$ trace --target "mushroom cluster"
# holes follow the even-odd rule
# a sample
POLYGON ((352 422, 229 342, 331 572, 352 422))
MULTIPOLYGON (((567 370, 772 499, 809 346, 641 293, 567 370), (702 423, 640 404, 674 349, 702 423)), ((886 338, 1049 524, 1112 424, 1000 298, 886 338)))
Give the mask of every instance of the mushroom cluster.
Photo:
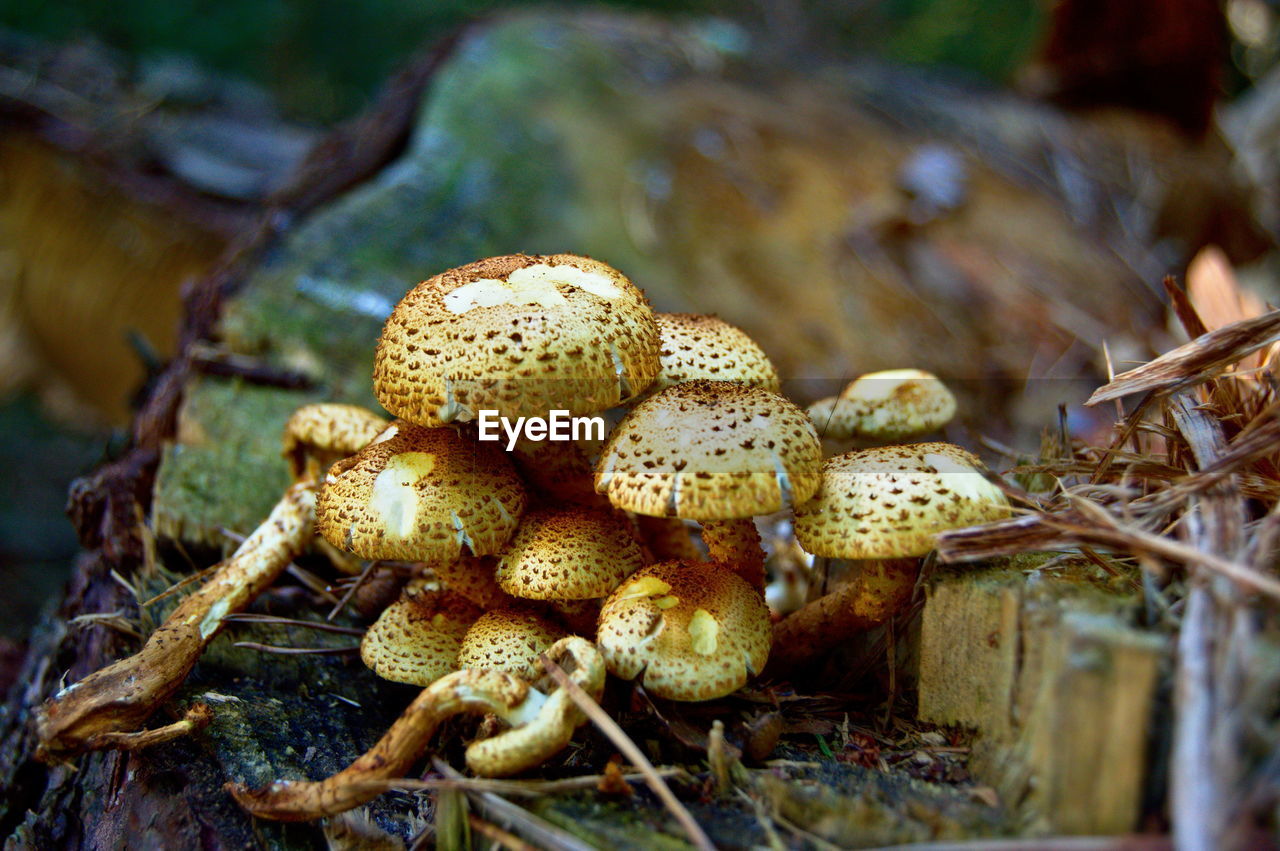
POLYGON ((377 675, 426 689, 376 747, 341 774, 320 782, 282 781, 260 790, 232 789, 253 814, 276 819, 314 818, 360 804, 417 759, 441 719, 458 712, 494 713, 513 729, 471 745, 467 761, 480 774, 523 771, 561 748, 585 717, 553 681, 541 678, 543 657, 558 659, 587 694, 600 697, 605 670, 663 699, 700 702, 732 693, 775 658, 802 663, 843 634, 882 623, 905 601, 915 577, 914 559, 929 550, 938 531, 1002 516, 1008 506, 971 454, 944 442, 879 448, 824 458, 819 434, 838 416, 894 440, 939 428, 955 412, 954 400, 937 379, 910 371, 861 378, 836 400, 806 412, 781 395, 778 375, 760 347, 739 329, 712 316, 653 314, 642 291, 617 270, 587 257, 562 255, 494 257, 438 274, 411 289, 387 320, 375 357, 374 391, 395 422, 349 406, 307 406, 289 421, 284 446, 297 480, 275 524, 250 540, 195 597, 204 601, 158 631, 184 646, 183 664, 133 697, 122 694, 123 677, 138 692, 139 666, 127 660, 52 699, 43 710, 41 733, 48 752, 66 755, 119 742, 134 731, 176 687, 230 612, 247 604, 316 533, 332 547, 362 559, 413 563, 416 575, 364 634, 361 657, 377 675), (775 627, 765 600, 765 556, 753 518, 794 510, 796 538, 814 556, 865 560, 861 579, 786 616, 775 627), (531 431, 505 445, 485 438, 482 422, 596 416, 620 407, 626 411, 605 439, 537 439, 531 431), (700 524, 704 558, 690 535, 689 520, 700 524))

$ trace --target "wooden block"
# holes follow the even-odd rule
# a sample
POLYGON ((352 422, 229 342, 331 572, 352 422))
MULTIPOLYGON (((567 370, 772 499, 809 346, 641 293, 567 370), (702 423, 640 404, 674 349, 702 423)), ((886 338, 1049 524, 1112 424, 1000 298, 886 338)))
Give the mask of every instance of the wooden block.
POLYGON ((1134 829, 1145 773, 1149 721, 1164 644, 1158 635, 1132 626, 1135 598, 1128 589, 1094 579, 1085 568, 1048 573, 1025 569, 1025 560, 985 568, 943 570, 929 586, 921 630, 919 672, 919 710, 922 721, 971 727, 978 733, 970 766, 978 780, 994 786, 1029 832, 1106 835, 1134 829))

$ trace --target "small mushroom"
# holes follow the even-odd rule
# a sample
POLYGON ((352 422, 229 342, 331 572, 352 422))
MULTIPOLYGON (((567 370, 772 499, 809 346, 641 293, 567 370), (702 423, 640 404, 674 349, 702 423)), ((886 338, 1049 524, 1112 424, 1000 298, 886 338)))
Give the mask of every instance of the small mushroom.
POLYGON ((457 657, 458 668, 505 671, 527 679, 534 679, 540 671, 539 656, 565 635, 564 631, 546 619, 532 612, 511 607, 507 607, 483 613, 472 625, 463 638, 457 657))
MULTIPOLYGON (((256 817, 287 821, 303 821, 336 814, 370 801, 387 788, 382 781, 402 776, 419 759, 441 722, 454 715, 464 713, 493 713, 512 728, 469 745, 466 754, 469 769, 482 776, 506 776, 536 766, 565 747, 585 718, 565 690, 537 683, 532 687, 514 674, 466 669, 449 675, 426 687, 374 747, 346 769, 322 781, 277 781, 254 791, 241 784, 228 784, 228 789, 244 809, 256 817)), ((605 668, 599 652, 585 639, 570 636, 557 642, 546 655, 565 670, 573 682, 597 700, 604 687, 605 668)))
POLYGON ((295 480, 305 475, 318 480, 330 465, 359 451, 386 429, 389 424, 386 419, 361 406, 335 403, 317 403, 301 406, 291 415, 284 429, 283 454, 288 461, 295 480))
POLYGON ((834 440, 858 439, 878 443, 885 443, 913 439, 941 429, 956 415, 956 398, 939 378, 930 373, 916 369, 897 369, 864 374, 849 384, 839 396, 820 400, 809 407, 808 413, 821 435, 834 440))
POLYGON ((429 427, 477 417, 480 410, 492 409, 504 417, 543 416, 556 408, 577 416, 605 410, 646 389, 658 371, 658 337, 653 315, 642 292, 621 273, 602 262, 570 254, 535 256, 517 254, 486 259, 443 272, 416 286, 397 305, 384 326, 375 358, 374 391, 385 408, 395 415, 429 427))
POLYGON ((665 562, 645 567, 631 576, 605 601, 600 616, 597 643, 610 672, 624 679, 641 678, 645 688, 657 696, 680 701, 701 701, 723 696, 741 687, 750 676, 762 670, 768 658, 771 640, 771 625, 768 610, 759 594, 735 574, 714 563, 665 562))
POLYGON ((396 602, 386 608, 366 632, 361 642, 361 657, 365 664, 379 676, 390 681, 425 686, 460 668, 459 653, 465 635, 482 614, 481 609, 460 595, 448 591, 414 590, 411 584, 396 602))
POLYGON ((611 511, 581 508, 538 509, 529 513, 498 560, 496 575, 499 586, 507 593, 520 598, 540 600, 569 600, 605 597, 624 579, 643 564, 641 549, 624 519, 611 511))
POLYGON ((983 476, 984 467, 976 456, 952 444, 936 442, 899 446, 886 446, 855 451, 829 458, 822 467, 821 486, 813 498, 796 506, 794 527, 797 540, 806 551, 817 556, 857 559, 896 558, 924 555, 932 549, 938 532, 1002 519, 1008 515, 1009 505, 1002 491, 983 476))
POLYGON ((751 516, 771 513, 807 499, 817 488, 820 479, 821 445, 813 425, 804 412, 784 398, 753 386, 697 379, 665 389, 636 406, 612 432, 596 470, 596 487, 617 507, 643 515, 670 516, 701 521, 712 558, 732 566, 753 586, 763 590, 763 554, 751 516))
POLYGON ((498 585, 495 574, 496 560, 495 556, 477 557, 464 555, 453 561, 437 563, 432 568, 435 575, 450 590, 459 594, 485 610, 512 604, 515 600, 498 585))
POLYGON ((468 550, 475 555, 495 554, 515 531, 527 501, 523 486, 506 455, 494 444, 477 441, 473 428, 428 428, 401 422, 392 425, 358 454, 335 465, 326 476, 317 500, 317 531, 332 544, 364 558, 417 561, 433 564, 454 561, 468 550))

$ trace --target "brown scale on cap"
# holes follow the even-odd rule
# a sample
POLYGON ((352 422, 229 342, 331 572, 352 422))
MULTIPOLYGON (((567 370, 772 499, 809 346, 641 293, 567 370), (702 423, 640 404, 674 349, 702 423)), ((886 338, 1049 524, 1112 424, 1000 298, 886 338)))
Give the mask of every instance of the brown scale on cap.
POLYGON ((463 669, 493 670, 509 672, 530 681, 537 679, 543 673, 538 657, 566 634, 563 630, 547 619, 528 611, 509 607, 487 612, 475 621, 462 640, 458 655, 458 668, 463 669))
POLYGON ((525 491, 509 460, 496 444, 476 441, 473 429, 426 428, 401 422, 389 428, 356 455, 331 467, 317 499, 317 531, 332 544, 365 558, 416 561, 436 564, 456 560, 467 548, 475 555, 489 555, 500 549, 515 530, 526 504, 525 491))
POLYGON ((625 519, 610 511, 580 508, 531 510, 499 559, 496 574, 499 586, 511 595, 528 599, 584 599, 607 596, 623 579, 644 564, 641 549, 625 519))
POLYGON ((383 612, 366 633, 361 644, 361 656, 366 665, 380 676, 391 681, 426 686, 449 673, 458 670, 458 655, 462 640, 471 626, 482 613, 479 608, 459 595, 444 591, 420 591, 406 593, 383 612))
POLYGON ((633 574, 607 599, 601 611, 597 643, 610 672, 626 680, 641 677, 645 689, 660 697, 685 701, 709 700, 731 693, 745 684, 749 676, 762 670, 768 658, 771 640, 771 626, 768 610, 760 595, 738 576, 716 564, 673 561, 648 566, 633 574))
POLYGON ((915 369, 898 369, 866 374, 851 382, 839 396, 820 400, 809 407, 809 414, 822 436, 836 440, 861 439, 886 442, 911 439, 942 429, 955 415, 957 406, 955 397, 939 378, 930 373, 915 369))
POLYGON ((774 393, 780 392, 780 382, 775 368, 759 345, 740 329, 712 315, 680 313, 668 314, 655 314, 659 334, 661 367, 650 392, 656 392, 679 383, 696 379, 730 381, 756 386, 774 393))
POLYGON ((646 389, 658 371, 658 335, 652 312, 642 292, 618 271, 601 262, 571 254, 515 255, 490 258, 443 272, 416 286, 403 298, 387 320, 376 351, 373 390, 386 410, 407 420, 429 426, 473 418, 483 409, 492 409, 507 417, 542 416, 557 408, 578 416, 605 410, 646 389))
POLYGON ((819 556, 856 559, 900 558, 923 555, 933 548, 936 535, 943 530, 983 523, 1007 517, 1010 508, 1001 490, 983 477, 983 466, 977 457, 953 444, 936 442, 858 450, 830 458, 823 466, 821 487, 811 500, 796 507, 794 534, 804 550, 819 556))
POLYGON ((805 413, 783 397, 754 387, 725 382, 696 380, 670 387, 639 404, 613 431, 597 466, 596 486, 615 506, 641 514, 701 520, 727 520, 771 513, 809 498, 820 482, 821 445, 813 425, 805 413))
POLYGON ((522 477, 530 488, 555 501, 591 507, 608 507, 608 501, 594 490, 592 482, 595 459, 603 446, 603 440, 547 440, 533 441, 522 437, 516 441, 511 456, 522 477))

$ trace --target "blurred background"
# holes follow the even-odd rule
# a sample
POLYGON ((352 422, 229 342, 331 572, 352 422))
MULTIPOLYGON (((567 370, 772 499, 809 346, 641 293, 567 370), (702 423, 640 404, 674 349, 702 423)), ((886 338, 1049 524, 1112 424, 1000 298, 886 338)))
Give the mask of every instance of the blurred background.
MULTIPOLYGON (((957 312, 934 319, 947 327, 973 323, 972 352, 933 352, 935 358, 964 364, 963 378, 1012 374, 1072 378, 1096 372, 1103 337, 1136 358, 1165 340, 1158 281, 1211 245, 1260 299, 1274 298, 1280 126, 1280 6, 1268 0, 1136 0, 1132 2, 1021 0, 634 0, 609 4, 559 4, 560 14, 645 14, 682 28, 734 61, 704 73, 723 88, 683 93, 665 143, 670 169, 649 180, 646 198, 658 209, 630 239, 678 259, 670 274, 653 272, 659 307, 717 310, 757 334, 788 377, 824 379, 880 366, 822 325, 853 279, 864 279, 869 329, 906 328, 883 357, 900 360, 933 348, 927 321, 900 315, 941 292, 957 312), (810 325, 783 332, 766 321, 780 300, 803 302, 812 294, 810 325), (1052 309, 987 289, 1033 279, 1052 309), (827 109, 834 88, 875 126, 872 132, 827 109), (711 273, 733 283, 692 296, 678 283, 711 273), (808 240, 838 219, 838 258, 808 240), (986 324, 1015 324, 1031 342, 993 355, 1011 331, 986 324), (671 191, 672 174, 693 180, 698 200, 671 191), (696 253, 683 244, 691 233, 709 237, 696 253), (895 287, 916 293, 898 306, 895 287)), ((137 399, 177 344, 183 288, 207 273, 297 183, 297 170, 329 131, 370 109, 387 80, 460 32, 532 3, 222 0, 218 3, 165 0, 0 0, 0 435, 0 574, 10 592, 0 596, 0 633, 19 640, 64 579, 78 543, 62 511, 70 481, 122 451, 137 399)))

